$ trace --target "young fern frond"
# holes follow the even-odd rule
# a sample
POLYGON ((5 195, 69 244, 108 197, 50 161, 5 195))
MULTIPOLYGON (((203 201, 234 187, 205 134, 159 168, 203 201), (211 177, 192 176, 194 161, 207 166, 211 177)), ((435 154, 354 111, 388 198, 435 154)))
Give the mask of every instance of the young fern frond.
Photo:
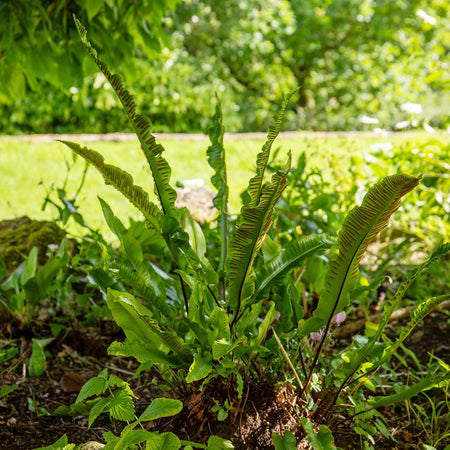
POLYGON ((285 170, 279 171, 273 175, 271 182, 267 184, 263 187, 261 196, 259 202, 256 206, 247 205, 243 206, 233 241, 232 242, 228 254, 227 266, 228 270, 228 304, 230 309, 235 311, 235 320, 239 313, 243 299, 244 287, 251 271, 254 260, 260 249, 266 234, 271 226, 272 217, 274 208, 286 186, 286 177, 291 165, 291 157, 289 153, 289 158, 285 170))
POLYGON ((82 43, 93 60, 105 76, 115 91, 125 110, 140 142, 142 150, 150 167, 154 182, 155 188, 155 192, 160 202, 163 213, 170 215, 178 219, 180 218, 180 212, 175 206, 176 192, 170 184, 171 169, 167 162, 162 156, 164 149, 161 145, 156 143, 156 139, 151 133, 151 122, 149 118, 136 113, 136 104, 132 95, 126 90, 120 77, 116 74, 112 74, 106 64, 98 59, 97 51, 92 46, 87 37, 87 32, 85 28, 74 15, 75 23, 77 27, 82 43))
POLYGON ((294 89, 285 97, 279 110, 274 119, 274 123, 269 127, 268 132, 267 139, 262 148, 261 152, 257 155, 256 168, 256 174, 250 181, 247 190, 243 195, 243 200, 244 206, 257 206, 259 202, 262 192, 265 172, 269 159, 272 146, 281 129, 282 124, 287 106, 292 96, 299 89, 294 89))
POLYGON ((74 152, 82 157, 93 165, 103 176, 106 184, 110 184, 120 192, 142 213, 149 223, 156 231, 160 231, 160 219, 162 214, 159 208, 153 203, 149 199, 147 192, 139 186, 134 185, 132 176, 115 166, 106 164, 102 155, 97 152, 86 147, 82 147, 78 144, 61 140, 61 142, 70 148, 74 152))
MULTIPOLYGON (((209 135, 211 143, 207 150, 208 162, 215 172, 211 179, 213 186, 217 189, 217 194, 213 201, 214 206, 216 207, 219 213, 217 221, 218 225, 219 234, 221 241, 221 251, 219 265, 219 276, 223 284, 225 263, 227 251, 228 222, 227 217, 229 188, 227 182, 227 176, 225 154, 225 149, 223 145, 223 141, 224 129, 222 121, 222 115, 220 101, 217 99, 216 111, 213 117, 213 124, 209 131, 209 135)), ((222 293, 223 298, 225 295, 223 286, 222 293)))

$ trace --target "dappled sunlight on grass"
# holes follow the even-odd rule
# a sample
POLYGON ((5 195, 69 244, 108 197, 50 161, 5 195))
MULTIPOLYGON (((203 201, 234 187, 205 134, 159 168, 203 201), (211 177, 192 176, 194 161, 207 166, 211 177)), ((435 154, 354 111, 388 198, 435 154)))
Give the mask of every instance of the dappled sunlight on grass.
MULTIPOLYGON (((26 142, 11 138, 1 140, 0 165, 0 220, 25 215, 38 219, 53 219, 57 212, 49 208, 45 211, 41 210, 42 203, 51 185, 57 188, 62 187, 67 173, 67 164, 73 165, 67 185, 68 194, 73 195, 78 185, 84 166, 79 157, 74 165, 71 153, 59 142, 26 142)), ((324 178, 333 185, 336 181, 349 176, 349 169, 352 163, 352 157, 361 160, 373 144, 391 142, 396 149, 412 139, 419 144, 431 139, 427 133, 397 134, 382 137, 360 136, 351 134, 333 137, 313 136, 309 133, 299 138, 281 137, 274 142, 274 151, 279 147, 278 160, 283 161, 288 150, 292 150, 294 166, 300 152, 305 151, 309 167, 320 169, 324 178)), ((169 138, 160 140, 166 150, 164 155, 172 168, 172 181, 173 185, 189 179, 199 178, 211 187, 210 178, 213 172, 207 163, 206 149, 210 142, 194 140, 180 140, 169 138)), ((101 176, 91 168, 87 174, 86 182, 78 198, 81 213, 90 226, 107 230, 96 194, 105 199, 111 206, 116 215, 122 218, 140 218, 140 214, 115 189, 105 185, 101 176)), ((230 190, 230 211, 236 214, 240 208, 240 196, 255 168, 255 158, 263 143, 263 139, 225 139, 230 190)), ((137 141, 118 142, 88 142, 87 146, 103 154, 106 162, 116 165, 132 174, 136 184, 142 186, 154 198, 151 175, 137 141)), ((359 179, 346 182, 348 188, 357 185, 359 179)), ((69 228, 72 232, 81 233, 72 224, 69 228)), ((440 135, 440 140, 448 140, 448 136, 440 135)), ((361 173, 361 179, 367 178, 368 173, 361 173)), ((377 178, 389 174, 375 173, 377 178)), ((393 164, 391 174, 396 172, 393 164)), ((394 161, 398 165, 402 165, 401 161, 394 161)), ((71 140, 78 142, 75 135, 71 140)))

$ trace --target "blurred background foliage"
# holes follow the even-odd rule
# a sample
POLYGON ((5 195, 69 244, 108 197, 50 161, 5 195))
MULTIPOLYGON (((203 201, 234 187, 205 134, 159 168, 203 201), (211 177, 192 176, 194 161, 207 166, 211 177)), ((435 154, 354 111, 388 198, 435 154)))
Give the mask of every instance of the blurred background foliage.
POLYGON ((0 127, 2 133, 130 131, 112 91, 83 51, 72 18, 74 12, 87 27, 90 39, 113 70, 122 74, 137 97, 140 108, 153 119, 155 131, 178 132, 206 132, 214 106, 214 92, 221 97, 228 131, 256 131, 265 130, 283 94, 297 86, 301 87, 287 119, 287 129, 332 130, 403 129, 429 127, 445 128, 450 124, 446 108, 450 100, 448 79, 450 36, 449 4, 443 0, 222 0, 3 0, 0 4, 0 127))

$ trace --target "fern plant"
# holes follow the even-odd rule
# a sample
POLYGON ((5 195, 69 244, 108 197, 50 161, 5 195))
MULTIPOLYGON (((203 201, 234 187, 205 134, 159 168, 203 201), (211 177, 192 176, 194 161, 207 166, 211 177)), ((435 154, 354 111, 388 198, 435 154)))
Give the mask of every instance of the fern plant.
MULTIPOLYGON (((325 236, 292 237, 284 248, 268 236, 273 220, 276 205, 286 186, 291 158, 267 180, 266 174, 272 146, 281 128, 283 117, 292 93, 285 98, 256 160, 256 172, 243 196, 242 212, 234 223, 228 215, 228 192, 223 123, 218 101, 209 134, 211 143, 207 151, 208 161, 214 171, 212 183, 217 191, 214 204, 218 211, 217 226, 207 232, 214 233, 218 249, 218 259, 212 258, 202 229, 186 210, 175 207, 176 192, 170 183, 171 170, 163 155, 164 148, 152 136, 150 119, 138 114, 134 100, 117 75, 111 73, 87 39, 86 30, 75 17, 83 45, 116 92, 134 128, 151 171, 158 205, 152 202, 144 189, 134 184, 133 177, 121 169, 105 163, 103 156, 93 150, 71 142, 61 141, 97 168, 106 181, 125 196, 145 216, 149 237, 162 244, 163 251, 159 258, 149 259, 144 250, 144 240, 125 227, 104 200, 100 199, 106 221, 121 243, 122 252, 104 255, 111 273, 123 289, 107 284, 107 303, 115 320, 125 333, 126 342, 114 342, 109 349, 109 354, 135 357, 145 367, 155 366, 169 380, 176 394, 177 385, 201 381, 203 386, 218 376, 235 379, 237 397, 242 398, 244 378, 255 374, 256 361, 266 364, 277 354, 286 359, 298 385, 300 395, 313 402, 317 400, 311 393, 311 384, 319 363, 323 364, 322 352, 336 316, 347 308, 357 279, 360 261, 366 249, 400 205, 401 198, 418 185, 419 178, 403 174, 386 177, 369 190, 361 205, 350 211, 338 236, 336 254, 329 267, 324 288, 313 315, 305 319, 297 283, 313 255, 322 254, 334 245, 334 241, 325 236), (308 355, 311 362, 308 369, 305 363, 307 335, 320 332, 320 342, 308 355), (282 345, 288 337, 298 341, 298 350, 291 355, 282 345), (168 257, 171 264, 161 264, 168 257)), ((361 348, 347 349, 352 358, 344 359, 323 388, 321 406, 308 416, 320 422, 361 376, 367 376, 391 357, 399 344, 392 344, 378 360, 367 364, 392 312, 396 308, 408 285, 406 279, 388 308, 375 336, 361 348), (335 380, 342 381, 337 388, 335 380)), ((448 295, 426 301, 413 315, 410 327, 400 338, 400 343, 414 325, 448 295)), ((399 397, 406 398, 421 389, 436 385, 449 377, 442 369, 399 397)), ((448 245, 440 248, 417 272, 449 250, 448 245)), ((375 407, 398 398, 374 399, 371 404, 375 407)))
MULTIPOLYGON (((211 144, 207 152, 209 162, 215 172, 212 182, 218 192, 213 202, 218 211, 217 231, 220 249, 220 260, 215 268, 208 259, 202 231, 197 223, 190 218, 187 211, 175 207, 176 193, 170 183, 170 168, 163 156, 163 147, 157 143, 150 130, 150 119, 137 114, 135 101, 116 74, 112 74, 87 39, 84 27, 75 19, 83 43, 89 54, 115 90, 135 130, 152 174, 158 206, 151 201, 145 190, 134 184, 132 177, 121 169, 105 163, 103 156, 95 151, 71 142, 63 141, 70 149, 87 160, 99 170, 106 182, 116 188, 144 215, 147 224, 165 243, 172 260, 171 273, 164 273, 145 259, 139 243, 134 239, 104 201, 100 200, 107 223, 123 244, 127 261, 111 258, 110 266, 117 279, 136 288, 134 292, 144 299, 144 303, 138 302, 132 294, 109 290, 107 301, 115 319, 128 335, 126 343, 113 345, 109 352, 116 354, 135 354, 142 363, 163 362, 173 365, 189 365, 188 380, 203 378, 212 370, 211 360, 227 360, 220 370, 224 373, 229 369, 230 350, 235 349, 239 357, 254 350, 262 341, 276 314, 273 303, 264 313, 262 304, 250 311, 249 307, 260 294, 255 288, 254 263, 271 224, 274 208, 286 185, 286 175, 290 168, 290 156, 283 169, 276 172, 267 183, 264 176, 272 145, 281 128, 284 113, 292 93, 286 97, 268 133, 267 140, 257 159, 256 175, 250 180, 245 203, 233 232, 230 236, 231 223, 228 216, 228 192, 222 118, 219 102, 210 132, 211 144), (167 295, 172 295, 173 307, 168 306, 167 295), (183 319, 179 321, 180 305, 184 308, 183 319), (186 340, 195 341, 195 346, 187 345, 186 340), (260 323, 260 314, 265 314, 267 318, 260 323)), ((277 276, 304 263, 308 256, 322 252, 333 244, 325 236, 312 236, 295 242, 273 263, 278 265, 277 276)), ((262 286, 270 284, 274 277, 268 270, 262 286)))

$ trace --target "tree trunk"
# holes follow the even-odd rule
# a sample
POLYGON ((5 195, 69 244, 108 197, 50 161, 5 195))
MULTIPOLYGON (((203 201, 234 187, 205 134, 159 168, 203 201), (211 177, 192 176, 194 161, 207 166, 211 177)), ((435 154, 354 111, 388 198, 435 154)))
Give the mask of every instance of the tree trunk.
POLYGON ((311 70, 311 66, 302 65, 298 67, 290 67, 296 80, 299 91, 299 97, 297 103, 299 107, 304 108, 307 104, 308 98, 306 94, 306 87, 307 81, 310 76, 311 70))

